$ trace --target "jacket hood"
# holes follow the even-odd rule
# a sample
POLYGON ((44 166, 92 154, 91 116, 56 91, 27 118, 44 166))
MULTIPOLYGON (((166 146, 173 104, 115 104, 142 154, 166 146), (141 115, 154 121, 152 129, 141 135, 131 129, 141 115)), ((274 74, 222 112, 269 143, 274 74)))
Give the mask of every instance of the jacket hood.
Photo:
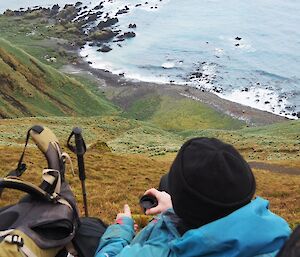
POLYGON ((181 237, 170 242, 170 248, 175 252, 177 256, 184 257, 194 257, 198 256, 215 257, 247 257, 274 252, 281 248, 291 231, 286 221, 268 210, 269 202, 257 196, 257 198, 238 210, 223 218, 205 225, 197 229, 193 229, 188 231, 181 237))

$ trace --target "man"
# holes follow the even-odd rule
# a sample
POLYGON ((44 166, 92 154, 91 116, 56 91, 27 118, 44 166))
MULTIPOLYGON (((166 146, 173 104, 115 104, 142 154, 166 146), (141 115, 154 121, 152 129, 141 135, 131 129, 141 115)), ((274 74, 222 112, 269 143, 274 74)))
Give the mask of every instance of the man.
POLYGON ((134 222, 131 217, 129 206, 125 205, 123 213, 118 214, 114 225, 109 226, 101 239, 95 257, 133 257, 137 256, 148 257, 176 256, 183 257, 193 257, 200 256, 211 257, 238 256, 242 257, 253 256, 275 256, 284 243, 290 233, 290 228, 285 221, 268 210, 268 201, 258 197, 253 200, 256 187, 255 179, 251 170, 247 163, 233 146, 224 143, 214 138, 195 138, 186 142, 181 148, 176 157, 166 178, 167 182, 167 190, 170 194, 152 188, 144 193, 156 197, 158 201, 158 206, 147 210, 146 214, 159 214, 139 233, 135 237, 134 230, 134 222))

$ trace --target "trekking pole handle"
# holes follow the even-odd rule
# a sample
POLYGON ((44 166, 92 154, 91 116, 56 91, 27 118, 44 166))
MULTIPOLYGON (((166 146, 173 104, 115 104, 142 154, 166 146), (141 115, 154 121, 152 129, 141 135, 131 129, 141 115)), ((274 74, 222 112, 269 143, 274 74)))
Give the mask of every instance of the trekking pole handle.
POLYGON ((82 136, 82 131, 80 128, 76 127, 75 127, 72 132, 74 133, 75 138, 75 142, 76 152, 78 160, 78 165, 79 177, 81 181, 82 181, 86 179, 84 163, 83 155, 84 155, 86 151, 86 147, 82 136))
POLYGON ((81 181, 83 199, 85 214, 86 217, 88 217, 87 194, 86 195, 85 181, 86 177, 85 173, 84 158, 83 158, 86 151, 86 146, 82 136, 82 132, 81 128, 77 127, 74 127, 67 141, 67 145, 70 150, 77 155, 77 160, 79 177, 81 181), (73 135, 74 135, 75 139, 75 146, 73 146, 70 142, 73 135))
POLYGON ((78 127, 74 127, 76 128, 73 128, 72 134, 73 132, 75 137, 76 153, 78 155, 84 155, 84 154, 86 151, 86 149, 84 141, 82 135, 82 129, 78 127))

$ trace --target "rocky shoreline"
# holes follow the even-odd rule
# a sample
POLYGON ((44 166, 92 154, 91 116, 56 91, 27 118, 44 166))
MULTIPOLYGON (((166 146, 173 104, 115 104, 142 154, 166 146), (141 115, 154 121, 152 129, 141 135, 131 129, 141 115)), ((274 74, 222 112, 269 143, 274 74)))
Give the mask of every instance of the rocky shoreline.
MULTIPOLYGON (((280 121, 285 121, 287 118, 232 102, 221 98, 210 92, 202 88, 198 89, 190 87, 175 85, 172 80, 169 84, 159 84, 143 82, 134 82, 125 79, 123 74, 115 75, 103 70, 95 69, 90 66, 91 62, 86 62, 80 57, 79 52, 86 44, 97 47, 99 52, 108 52, 112 50, 111 44, 117 44, 120 48, 122 42, 136 36, 134 31, 138 26, 133 23, 128 24, 126 31, 120 29, 118 16, 129 12, 130 8, 127 6, 120 8, 114 13, 105 13, 104 8, 104 0, 91 9, 80 1, 74 4, 68 4, 61 8, 58 4, 54 5, 50 8, 39 7, 37 6, 31 9, 21 9, 16 11, 8 10, 4 11, 5 16, 29 19, 40 19, 42 23, 47 24, 49 35, 58 37, 57 44, 67 50, 66 51, 75 53, 78 57, 71 62, 69 66, 62 68, 66 72, 79 72, 91 74, 106 85, 104 89, 116 90, 116 88, 122 88, 122 90, 146 92, 148 90, 155 90, 160 94, 176 94, 180 97, 187 97, 204 103, 221 112, 245 121, 250 125, 262 125, 280 121), (62 38, 66 41, 61 43, 62 38)), ((192 78, 208 80, 207 76, 198 70, 190 73, 192 78)), ((138 8, 144 5, 150 5, 146 2, 142 4, 137 4, 132 8, 138 8)), ((215 87, 212 91, 217 93, 222 89, 215 87)), ((117 104, 125 99, 120 101, 112 98, 117 104)), ((49 62, 55 61, 51 56, 49 62)), ((299 112, 293 116, 300 116, 299 112)), ((152 6, 149 8, 157 8, 157 6, 152 6)), ((235 39, 240 41, 240 38, 235 39)), ((100 82, 99 86, 102 87, 100 82)))
POLYGON ((256 109, 233 102, 223 99, 212 93, 199 90, 195 88, 191 88, 173 84, 158 84, 146 82, 138 82, 127 80, 126 78, 116 75, 104 70, 92 68, 88 63, 82 61, 75 65, 73 64, 66 65, 60 70, 68 74, 74 74, 87 76, 96 82, 99 88, 106 96, 110 100, 121 107, 126 110, 132 99, 138 100, 137 99, 151 92, 161 96, 165 95, 180 99, 181 98, 189 98, 201 102, 222 113, 243 121, 249 126, 255 126, 266 125, 279 122, 284 122, 288 120, 287 118, 267 112, 256 109))
MULTIPOLYGON (((129 12, 130 10, 126 4, 124 8, 120 8, 116 13, 109 13, 104 11, 104 0, 90 10, 88 6, 79 1, 74 4, 67 4, 61 8, 57 3, 50 8, 36 6, 33 8, 14 10, 7 9, 4 13, 4 16, 24 18, 29 20, 32 19, 41 18, 43 23, 49 24, 49 31, 55 32, 59 38, 64 38, 69 40, 70 47, 76 47, 81 48, 87 44, 98 47, 98 51, 103 52, 111 51, 110 43, 111 43, 121 42, 136 36, 134 31, 137 25, 133 23, 129 23, 126 31, 121 30, 118 25, 119 20, 118 16, 129 12)), ((135 6, 135 9, 143 5, 141 4, 135 6)), ((149 5, 146 1, 145 5, 149 5)), ((117 45, 121 47, 120 43, 117 45)))

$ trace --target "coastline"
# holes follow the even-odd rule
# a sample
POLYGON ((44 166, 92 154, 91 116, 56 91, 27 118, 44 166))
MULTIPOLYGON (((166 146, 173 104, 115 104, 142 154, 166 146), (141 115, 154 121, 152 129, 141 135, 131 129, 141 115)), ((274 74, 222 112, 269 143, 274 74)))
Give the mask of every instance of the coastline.
POLYGON ((178 99, 185 98, 189 98, 193 100, 198 101, 212 108, 221 113, 243 121, 249 126, 257 126, 266 125, 279 122, 284 122, 290 119, 268 112, 257 109, 227 100, 221 98, 210 92, 203 92, 198 89, 181 85, 171 84, 158 84, 154 83, 129 80, 119 75, 115 75, 108 71, 94 68, 90 66, 88 62, 82 60, 79 54, 79 49, 77 49, 77 54, 80 60, 77 64, 68 64, 59 69, 66 74, 81 75, 88 76, 91 80, 95 81, 98 86, 106 96, 110 100, 115 104, 125 109, 129 106, 131 99, 135 99, 151 92, 161 95, 171 95, 178 99))
MULTIPOLYGON (((244 121, 250 126, 263 125, 289 120, 290 119, 270 112, 257 109, 224 99, 210 92, 182 85, 178 85, 173 83, 159 84, 147 82, 127 80, 123 75, 116 75, 104 70, 94 68, 85 60, 80 55, 80 50, 86 44, 91 44, 98 47, 108 46, 112 42, 118 42, 135 36, 134 32, 116 30, 114 25, 118 23, 118 18, 107 17, 105 21, 101 20, 99 24, 91 29, 87 35, 83 28, 98 19, 101 15, 100 9, 104 9, 101 3, 93 9, 94 11, 81 16, 79 14, 86 6, 79 7, 82 4, 74 5, 67 5, 60 11, 59 6, 55 5, 50 9, 39 7, 38 9, 22 11, 6 11, 6 16, 18 19, 21 17, 28 20, 42 21, 46 24, 53 24, 47 27, 46 38, 43 30, 42 37, 43 45, 47 45, 55 51, 57 56, 61 55, 66 64, 60 69, 66 73, 73 73, 89 75, 93 81, 97 81, 97 85, 104 93, 108 99, 125 110, 133 99, 137 99, 148 93, 153 92, 157 95, 171 95, 178 99, 185 98, 189 98, 203 103, 219 112, 244 121), (72 55, 76 56, 72 61, 67 57, 72 55), (63 47, 64 51, 58 49, 63 47)), ((120 9, 116 16, 129 11, 120 9)), ((51 57, 47 58, 48 62, 56 58, 51 57)), ((102 48, 98 48, 101 52, 105 52, 102 48)), ((35 30, 30 32, 35 34, 35 30)))

